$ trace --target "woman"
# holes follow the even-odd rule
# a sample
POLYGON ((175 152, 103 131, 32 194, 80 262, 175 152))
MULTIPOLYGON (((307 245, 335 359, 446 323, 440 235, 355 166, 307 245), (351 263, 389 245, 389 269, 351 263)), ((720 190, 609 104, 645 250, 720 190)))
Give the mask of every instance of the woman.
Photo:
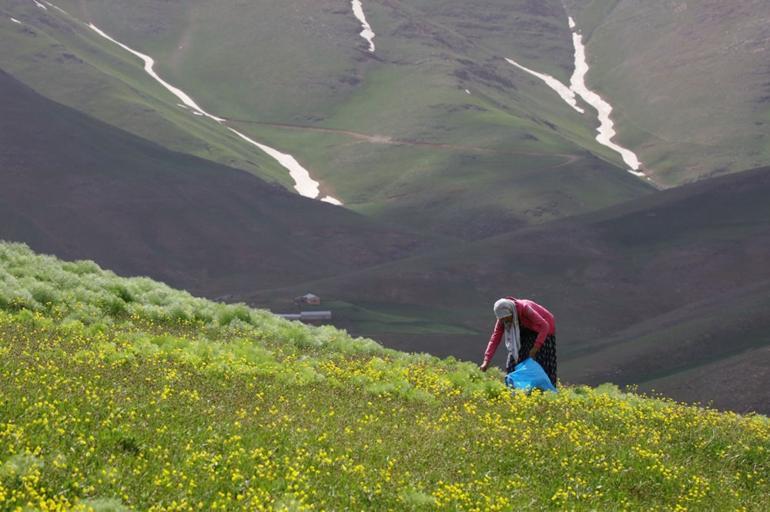
POLYGON ((555 321, 553 316, 547 309, 531 300, 519 299, 512 297, 498 299, 494 306, 494 312, 497 320, 492 334, 486 349, 483 362, 480 366, 481 371, 486 371, 502 338, 505 337, 505 345, 509 352, 506 367, 506 373, 512 372, 516 364, 529 357, 535 359, 543 368, 553 384, 557 383, 557 369, 555 339, 555 321))

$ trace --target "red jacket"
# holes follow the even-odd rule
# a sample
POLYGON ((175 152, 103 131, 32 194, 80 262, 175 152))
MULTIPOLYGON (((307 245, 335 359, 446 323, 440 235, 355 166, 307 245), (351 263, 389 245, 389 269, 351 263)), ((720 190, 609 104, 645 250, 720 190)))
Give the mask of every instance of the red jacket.
MULTIPOLYGON (((534 345, 539 348, 543 345, 547 336, 555 334, 555 320, 553 315, 544 307, 531 300, 521 299, 517 299, 513 297, 505 297, 515 302, 520 327, 526 328, 538 333, 534 345)), ((504 329, 504 324, 501 320, 497 320, 484 355, 484 361, 489 362, 492 358, 503 337, 504 329)), ((518 353, 514 355, 518 358, 518 353)))

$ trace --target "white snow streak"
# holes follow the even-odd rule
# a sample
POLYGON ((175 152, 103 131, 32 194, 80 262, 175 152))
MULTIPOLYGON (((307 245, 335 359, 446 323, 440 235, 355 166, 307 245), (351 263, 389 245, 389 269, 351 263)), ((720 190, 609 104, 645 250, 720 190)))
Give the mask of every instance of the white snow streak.
POLYGON ((22 24, 22 22, 12 17, 11 16, 11 21, 18 24, 22 24))
POLYGON ((575 92, 561 82, 557 79, 550 75, 540 73, 526 67, 508 58, 504 59, 511 64, 525 71, 542 80, 560 96, 567 103, 578 112, 582 114, 584 111, 577 103, 575 92))
POLYGON ((229 130, 244 140, 257 147, 279 162, 283 166, 289 170, 291 176, 296 183, 295 187, 301 195, 308 197, 316 198, 319 194, 319 183, 310 177, 308 172, 290 155, 282 153, 275 149, 260 143, 252 139, 235 129, 228 127, 229 130))
POLYGON ((38 0, 33 0, 33 1, 36 5, 38 7, 42 9, 47 11, 47 7, 43 4, 37 1, 38 0))
POLYGON ((573 42, 575 49, 575 69, 568 87, 552 76, 536 72, 517 63, 510 59, 505 59, 511 64, 541 79, 561 96, 563 100, 580 113, 584 113, 584 110, 577 106, 576 94, 597 111, 599 124, 596 140, 601 144, 620 154, 625 164, 630 168, 629 172, 639 177, 646 177, 645 173, 639 171, 641 163, 636 154, 632 151, 613 142, 616 132, 611 118, 612 106, 596 93, 588 88, 585 83, 585 77, 589 70, 586 57, 585 47, 582 41, 582 36, 576 28, 576 24, 573 18, 569 16, 568 23, 573 35, 573 42))
POLYGON ((189 96, 181 90, 175 87, 162 79, 154 70, 154 59, 146 55, 132 49, 114 39, 93 24, 92 23, 88 26, 101 36, 110 41, 143 60, 144 64, 144 69, 148 74, 162 85, 187 106, 203 115, 221 123, 226 120, 212 115, 206 112, 189 96))
POLYGON ((332 196, 326 196, 320 200, 334 205, 341 206, 344 204, 332 196))
MULTIPOLYGON (((183 91, 163 80, 154 70, 154 59, 133 49, 114 39, 93 24, 89 24, 89 27, 101 36, 124 49, 144 61, 144 70, 152 77, 178 98, 183 104, 176 104, 181 107, 190 108, 194 115, 207 117, 222 125, 248 143, 255 146, 267 154, 288 170, 295 183, 295 188, 300 195, 315 199, 319 197, 319 182, 312 179, 308 171, 298 163, 293 156, 281 152, 273 148, 258 142, 225 124, 226 120, 211 114, 202 109, 192 98, 183 91)), ((338 205, 343 205, 340 201, 330 196, 326 196, 322 201, 338 205)))
POLYGON ((64 14, 69 15, 69 13, 65 10, 51 3, 52 2, 45 1, 45 5, 46 4, 51 7, 64 14))
MULTIPOLYGON (((615 135, 614 124, 610 117, 612 106, 596 93, 588 89, 585 83, 585 77, 589 69, 586 58, 585 47, 582 42, 582 35, 577 31, 573 31, 573 41, 575 48, 575 70, 571 78, 570 87, 575 92, 597 111, 600 124, 596 140, 600 143, 620 154, 626 164, 633 171, 638 171, 641 165, 636 153, 611 141, 615 135)), ((574 20, 570 17, 570 26, 575 26, 574 20)), ((643 176, 645 174, 636 172, 634 174, 643 176)))
POLYGON ((375 46, 373 42, 375 35, 366 18, 361 0, 353 0, 351 1, 353 12, 356 17, 361 23, 363 29, 360 33, 361 37, 368 41, 370 46, 369 51, 373 53, 375 52, 375 46))

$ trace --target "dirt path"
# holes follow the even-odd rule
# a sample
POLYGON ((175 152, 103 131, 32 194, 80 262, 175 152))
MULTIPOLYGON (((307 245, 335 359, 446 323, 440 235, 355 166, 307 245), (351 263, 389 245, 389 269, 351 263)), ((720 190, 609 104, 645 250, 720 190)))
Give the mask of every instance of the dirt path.
POLYGON ((573 163, 583 158, 583 156, 574 154, 550 153, 503 150, 482 147, 478 146, 431 142, 412 139, 402 139, 384 135, 372 135, 348 130, 313 126, 285 123, 271 123, 229 118, 225 121, 250 125, 255 125, 287 129, 335 134, 346 136, 374 144, 401 145, 463 151, 505 155, 548 156, 564 157, 566 161, 553 167, 559 167, 573 163))

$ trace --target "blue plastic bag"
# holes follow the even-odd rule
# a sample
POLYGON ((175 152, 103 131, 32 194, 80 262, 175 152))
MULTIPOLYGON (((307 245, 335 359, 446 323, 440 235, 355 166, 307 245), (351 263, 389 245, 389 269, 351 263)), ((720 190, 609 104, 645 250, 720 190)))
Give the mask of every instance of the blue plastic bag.
POLYGON ((540 389, 546 391, 551 391, 556 392, 557 390, 543 369, 541 365, 531 358, 528 358, 516 365, 514 371, 508 374, 505 379, 506 385, 511 388, 525 390, 540 389))

